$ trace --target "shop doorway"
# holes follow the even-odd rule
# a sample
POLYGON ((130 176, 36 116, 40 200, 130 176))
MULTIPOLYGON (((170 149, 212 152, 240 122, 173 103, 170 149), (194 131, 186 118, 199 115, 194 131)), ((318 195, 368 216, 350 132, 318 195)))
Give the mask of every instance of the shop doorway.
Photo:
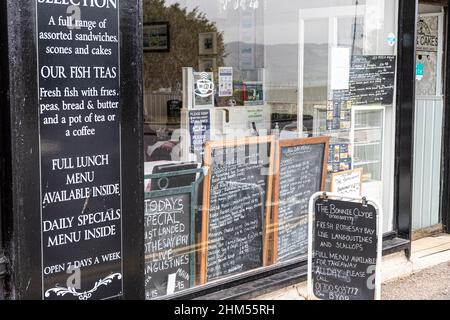
POLYGON ((440 211, 441 181, 441 161, 443 133, 444 98, 445 61, 444 57, 445 45, 445 33, 444 28, 446 17, 444 5, 435 4, 437 1, 422 1, 419 5, 419 13, 417 21, 416 74, 416 93, 414 147, 414 178, 412 203, 413 219, 412 229, 416 237, 442 231, 442 221, 440 211))

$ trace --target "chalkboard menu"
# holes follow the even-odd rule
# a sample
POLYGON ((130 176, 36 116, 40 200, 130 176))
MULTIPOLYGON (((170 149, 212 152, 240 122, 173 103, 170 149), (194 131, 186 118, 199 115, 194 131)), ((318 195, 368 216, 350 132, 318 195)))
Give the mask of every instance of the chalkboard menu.
POLYGON ((105 299, 122 295, 122 240, 120 108, 120 55, 119 0, 104 1, 36 1, 38 79, 39 105, 34 106, 39 113, 41 212, 42 252, 42 294, 44 299, 105 299))
POLYGON ((334 200, 318 199, 315 204, 312 263, 312 287, 315 297, 326 300, 375 300, 375 282, 377 259, 377 247, 378 243, 377 230, 377 211, 372 205, 334 200))
POLYGON ((389 105, 393 104, 394 87, 395 83, 396 56, 392 55, 358 55, 352 57, 352 61, 350 73, 350 90, 352 105, 361 105, 376 104, 389 105))
POLYGON ((274 207, 274 224, 276 227, 274 240, 274 258, 272 263, 282 262, 307 254, 308 242, 308 210, 310 197, 317 192, 321 191, 325 188, 326 166, 329 138, 311 138, 307 139, 285 140, 280 141, 277 154, 277 168, 275 176, 274 207))
POLYGON ((204 247, 202 252, 201 273, 201 282, 205 283, 222 277, 240 273, 263 266, 267 249, 267 238, 264 233, 269 219, 272 183, 272 169, 274 149, 272 137, 257 137, 223 143, 215 142, 207 144, 205 156, 205 165, 211 169, 204 185, 202 241, 204 247))
POLYGON ((191 231, 191 206, 190 202, 191 198, 191 194, 181 194, 150 199, 145 201, 145 277, 146 299, 151 299, 171 294, 189 288, 193 280, 193 270, 192 265, 194 257, 191 251, 193 229, 191 231))

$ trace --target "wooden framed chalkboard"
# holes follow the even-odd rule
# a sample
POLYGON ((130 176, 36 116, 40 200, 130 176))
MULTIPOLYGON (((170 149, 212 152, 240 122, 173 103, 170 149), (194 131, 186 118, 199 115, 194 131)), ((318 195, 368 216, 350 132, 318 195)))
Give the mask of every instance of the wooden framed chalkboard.
POLYGON ((317 192, 324 190, 326 181, 329 137, 319 137, 303 139, 283 140, 278 143, 274 181, 273 220, 271 226, 271 240, 272 253, 268 258, 267 264, 282 262, 307 254, 308 240, 308 204, 311 196, 317 192))
POLYGON ((206 146, 205 159, 205 166, 210 168, 204 183, 201 240, 202 247, 200 255, 200 284, 248 271, 263 266, 268 254, 268 239, 267 234, 272 196, 273 170, 273 165, 275 145, 273 136, 265 137, 251 137, 243 139, 221 142, 208 142, 206 146))

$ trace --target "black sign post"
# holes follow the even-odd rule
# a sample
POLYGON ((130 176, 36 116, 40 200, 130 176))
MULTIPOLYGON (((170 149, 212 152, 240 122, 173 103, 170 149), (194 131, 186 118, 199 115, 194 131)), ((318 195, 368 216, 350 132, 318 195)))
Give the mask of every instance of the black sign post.
POLYGON ((119 296, 123 293, 122 249, 121 164, 120 116, 119 7, 120 1, 110 1, 104 6, 77 6, 59 5, 55 2, 37 1, 37 23, 39 90, 41 190, 42 250, 43 295, 45 299, 71 298, 84 299, 101 299, 119 296), (74 273, 74 286, 66 280, 74 273), (68 11, 72 12, 73 16, 67 16, 68 11))
POLYGON ((364 198, 357 198, 343 197, 336 194, 316 193, 310 200, 309 235, 308 284, 308 298, 316 298, 324 300, 380 300, 381 278, 380 268, 382 248, 382 214, 381 207, 373 201, 368 201, 364 198))
POLYGON ((137 245, 143 244, 143 199, 142 82, 141 0, 75 1, 52 1, 48 0, 18 1, 6 0, 0 7, 7 36, 2 43, 1 55, 3 71, 8 75, 6 108, 11 118, 7 132, 12 151, 7 163, 11 175, 6 178, 11 190, 3 208, 9 217, 4 226, 9 230, 5 237, 10 255, 11 270, 10 295, 16 299, 69 299, 73 300, 123 298, 144 299, 144 263, 143 252, 134 250, 137 245), (3 45, 8 54, 4 55, 3 45))

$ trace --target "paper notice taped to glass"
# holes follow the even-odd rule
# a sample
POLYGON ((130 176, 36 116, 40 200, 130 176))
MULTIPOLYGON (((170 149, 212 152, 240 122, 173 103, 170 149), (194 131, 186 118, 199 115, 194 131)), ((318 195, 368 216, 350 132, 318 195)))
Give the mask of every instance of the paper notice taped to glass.
POLYGON ((332 48, 331 54, 332 62, 331 60, 332 65, 331 76, 331 90, 349 90, 350 62, 350 48, 332 48))

